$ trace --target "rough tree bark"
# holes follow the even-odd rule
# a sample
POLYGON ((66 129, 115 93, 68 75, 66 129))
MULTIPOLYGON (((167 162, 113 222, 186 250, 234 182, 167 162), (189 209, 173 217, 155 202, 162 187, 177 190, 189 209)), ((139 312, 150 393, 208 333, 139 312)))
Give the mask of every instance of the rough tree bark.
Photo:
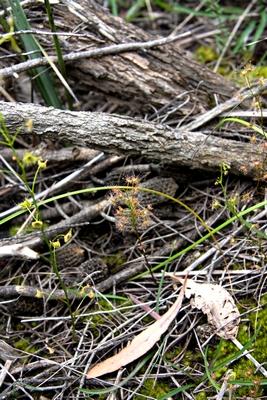
POLYGON ((173 130, 168 127, 161 125, 118 115, 92 112, 73 112, 53 109, 32 104, 12 103, 0 102, 0 111, 5 118, 6 124, 11 133, 15 133, 18 128, 21 134, 30 134, 24 123, 31 118, 33 125, 32 133, 37 135, 44 139, 49 138, 55 140, 61 139, 68 143, 100 149, 107 152, 131 155, 142 155, 148 159, 157 160, 170 164, 176 164, 195 168, 211 170, 219 168, 223 163, 227 164, 233 173, 247 175, 258 179, 266 176, 266 151, 264 143, 258 144, 244 143, 203 134, 199 132, 188 132, 180 130, 173 130))
MULTIPOLYGON (((128 109, 142 116, 147 112, 153 112, 163 106, 176 100, 176 116, 198 113, 210 109, 210 104, 214 102, 213 95, 216 94, 224 99, 232 96, 235 90, 234 85, 219 75, 214 73, 204 66, 194 61, 190 53, 186 53, 179 47, 179 43, 172 43, 160 47, 98 58, 90 58, 68 63, 68 78, 73 89, 78 93, 88 94, 88 109, 92 110, 95 102, 98 106, 102 98, 102 103, 106 104, 108 98, 114 99, 113 103, 122 106, 117 110, 128 109)), ((106 9, 97 4, 92 0, 77 0, 73 2, 62 1, 57 4, 53 5, 55 21, 58 31, 73 32, 81 36, 60 36, 64 54, 75 51, 92 49, 114 44, 126 43, 155 40, 156 36, 145 32, 132 24, 126 23, 121 18, 111 16, 106 9)), ((25 8, 29 15, 33 28, 40 28, 40 4, 36 5, 27 4, 25 8)), ((37 35, 51 55, 51 37, 37 35)))
MULTIPOLYGON (((208 109, 211 102, 211 95, 216 94, 229 97, 233 94, 234 88, 230 82, 196 62, 179 47, 179 43, 172 43, 160 47, 144 51, 126 53, 110 57, 103 57, 99 59, 86 59, 75 62, 69 71, 76 85, 82 89, 93 88, 98 92, 117 97, 121 100, 131 101, 131 107, 140 111, 151 111, 151 106, 158 108, 181 96, 179 100, 180 104, 184 103, 188 96, 188 103, 179 110, 179 114, 187 114, 193 110, 197 113, 201 110, 208 109)), ((64 19, 59 17, 58 22, 65 23, 67 29, 71 26, 78 26, 83 20, 84 32, 90 34, 90 39, 84 39, 70 38, 67 43, 68 51, 78 50, 86 45, 98 47, 102 45, 135 41, 147 41, 155 39, 155 36, 150 35, 134 25, 124 22, 121 18, 111 16, 108 12, 91 0, 79 0, 78 4, 82 8, 74 13, 70 6, 66 11, 66 5, 59 4, 55 6, 55 12, 63 12, 64 19)))

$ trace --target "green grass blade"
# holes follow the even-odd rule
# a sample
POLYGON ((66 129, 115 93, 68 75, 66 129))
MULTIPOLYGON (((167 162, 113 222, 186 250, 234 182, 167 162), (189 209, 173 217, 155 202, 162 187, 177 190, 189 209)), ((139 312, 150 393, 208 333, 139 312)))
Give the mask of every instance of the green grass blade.
POLYGON ((226 122, 235 122, 240 124, 246 127, 251 129, 255 132, 263 136, 267 139, 267 132, 263 130, 260 126, 257 125, 244 120, 236 117, 227 117, 225 118, 216 126, 220 127, 226 122))
POLYGON ((126 21, 131 21, 138 16, 138 15, 140 11, 145 5, 145 0, 137 0, 129 9, 125 17, 126 21))
MULTIPOLYGON (((57 56, 59 67, 60 73, 61 73, 63 77, 65 82, 67 83, 67 75, 65 63, 63 57, 62 51, 59 39, 57 35, 53 35, 53 38, 54 46, 57 56)), ((45 0, 45 6, 48 17, 50 28, 52 32, 56 32, 56 27, 54 21, 53 12, 50 4, 50 0, 45 0)), ((65 88, 65 93, 69 108, 70 110, 72 107, 71 94, 73 97, 73 93, 69 91, 69 86, 64 84, 65 88)), ((73 100, 78 101, 75 96, 73 100)))
POLYGON ((188 384, 177 388, 170 391, 164 395, 158 398, 158 400, 167 400, 171 398, 175 395, 179 393, 183 393, 184 392, 188 389, 192 388, 195 385, 191 384, 188 384))
POLYGON ((233 50, 233 54, 237 54, 240 50, 240 49, 244 48, 244 46, 246 43, 248 38, 253 31, 256 25, 256 21, 255 20, 251 20, 253 21, 250 21, 237 40, 236 44, 233 50))
POLYGON ((117 0, 109 0, 109 6, 111 10, 112 15, 114 16, 118 16, 118 7, 117 0))
POLYGON ((223 8, 222 6, 223 14, 224 14, 239 16, 244 12, 243 8, 239 7, 231 6, 224 6, 223 8))
MULTIPOLYGON (((168 2, 164 0, 155 0, 155 5, 156 5, 163 10, 170 13, 174 12, 180 14, 191 15, 197 17, 202 17, 215 18, 216 16, 213 10, 196 10, 193 8, 187 7, 180 4, 171 4, 168 2)), ((221 7, 220 5, 220 18, 225 19, 235 19, 243 13, 243 9, 239 7, 221 7)))
MULTIPOLYGON (((61 108, 61 103, 57 95, 53 81, 46 67, 38 67, 30 71, 34 77, 34 81, 46 104, 57 108, 61 108)), ((15 24, 17 30, 31 30, 31 27, 27 19, 19 0, 9 0, 15 24)), ((42 56, 38 45, 34 35, 30 34, 22 34, 21 38, 25 51, 29 53, 28 58, 31 59, 38 58, 42 56)))
MULTIPOLYGON (((265 7, 261 12, 260 17, 260 21, 258 25, 252 41, 252 42, 256 42, 261 39, 263 38, 265 29, 267 24, 267 13, 265 7)), ((251 47, 254 48, 256 44, 256 43, 251 47)))
POLYGON ((203 354, 204 365, 207 378, 212 386, 213 386, 216 391, 219 392, 220 388, 220 387, 214 379, 213 379, 211 370, 210 369, 208 360, 207 355, 208 357, 208 347, 206 347, 205 352, 203 354))
MULTIPOLYGON (((167 258, 167 259, 163 261, 151 268, 152 271, 154 272, 164 267, 168 264, 175 260, 179 257, 187 253, 197 247, 198 245, 203 243, 217 233, 221 231, 226 227, 238 219, 259 208, 267 206, 267 200, 264 201, 256 204, 257 205, 252 206, 247 209, 241 211, 234 216, 229 218, 224 222, 202 237, 185 248, 167 258)), ((144 272, 134 277, 133 279, 141 278, 146 277, 148 273, 144 272)))
MULTIPOLYGON (((254 386, 255 388, 255 381, 253 380, 241 380, 235 379, 233 380, 229 380, 229 384, 231 385, 248 386, 254 386)), ((262 386, 267 386, 267 379, 262 379, 258 381, 257 380, 257 385, 262 386)), ((262 396, 262 400, 264 399, 262 396)))

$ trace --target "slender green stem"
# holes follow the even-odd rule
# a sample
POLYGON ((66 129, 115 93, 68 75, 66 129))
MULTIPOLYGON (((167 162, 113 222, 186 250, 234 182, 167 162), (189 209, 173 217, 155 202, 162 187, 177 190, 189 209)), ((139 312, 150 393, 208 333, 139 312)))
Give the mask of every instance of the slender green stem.
POLYGON ((71 303, 68 294, 68 290, 61 276, 60 271, 59 271, 57 262, 55 249, 52 245, 47 239, 44 234, 44 237, 49 246, 50 252, 50 263, 53 271, 57 277, 60 285, 65 295, 65 301, 71 318, 72 336, 73 340, 76 341, 75 318, 71 308, 71 303))
MULTIPOLYGON (((67 77, 66 66, 64 61, 61 47, 59 39, 57 35, 53 35, 54 46, 57 54, 58 62, 60 71, 66 81, 67 81, 67 77)), ((56 32, 56 27, 54 21, 53 11, 49 0, 45 0, 45 6, 48 17, 50 28, 52 32, 56 32)), ((65 93, 68 104, 69 109, 72 109, 72 102, 71 97, 67 89, 65 87, 65 93)))

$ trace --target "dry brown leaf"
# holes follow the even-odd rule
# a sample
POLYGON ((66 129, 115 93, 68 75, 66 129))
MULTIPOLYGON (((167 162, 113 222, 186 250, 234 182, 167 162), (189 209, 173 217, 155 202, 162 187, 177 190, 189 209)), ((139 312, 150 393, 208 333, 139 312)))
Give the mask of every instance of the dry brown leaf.
POLYGON ((216 334, 221 337, 227 339, 234 339, 238 332, 238 328, 240 321, 240 314, 236 306, 233 298, 226 289, 216 284, 201 283, 201 284, 189 279, 185 282, 185 280, 177 277, 174 278, 179 281, 179 282, 186 285, 185 290, 185 296, 188 298, 195 296, 191 301, 191 306, 197 308, 207 315, 208 322, 216 329, 216 334))
POLYGON ((184 289, 183 287, 175 302, 165 314, 159 319, 138 335, 133 340, 127 347, 123 349, 117 354, 96 365, 88 371, 87 376, 88 379, 95 378, 105 374, 113 372, 130 363, 137 359, 149 351, 154 346, 161 336, 168 328, 171 323, 175 318, 181 306, 184 296, 184 289))

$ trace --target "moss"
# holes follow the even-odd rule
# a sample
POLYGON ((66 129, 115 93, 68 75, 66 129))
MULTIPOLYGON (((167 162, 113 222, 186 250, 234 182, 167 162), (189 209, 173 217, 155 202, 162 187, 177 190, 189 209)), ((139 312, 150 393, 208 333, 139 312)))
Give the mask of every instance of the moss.
POLYGON ((9 234, 11 237, 16 235, 18 231, 21 227, 20 225, 12 225, 9 229, 9 234))
MULTIPOLYGON (((209 350, 208 355, 211 367, 216 370, 215 371, 212 376, 217 380, 223 377, 226 371, 231 368, 236 377, 236 381, 241 381, 240 386, 236 389, 235 396, 247 396, 251 398, 259 398, 263 393, 263 387, 259 385, 263 377, 261 373, 256 373, 256 368, 253 363, 243 356, 229 365, 228 362, 232 359, 234 359, 238 351, 234 344, 231 341, 221 340, 214 352, 214 348, 209 350), (253 385, 249 386, 242 385, 242 381, 249 381, 253 383, 253 385), (211 356, 214 360, 210 361, 211 356)), ((247 315, 248 320, 240 324, 239 331, 237 339, 243 344, 249 344, 248 350, 252 352, 253 357, 260 363, 266 362, 267 356, 267 308, 266 306, 257 312, 252 312, 247 315)), ((257 306, 253 300, 249 299, 244 303, 245 307, 245 310, 253 308, 257 306)), ((265 304, 267 297, 266 294, 260 301, 265 304)))
POLYGON ((26 281, 25 280, 24 276, 15 276, 12 281, 12 284, 15 285, 24 285, 22 284, 26 281))
POLYGON ((182 349, 180 346, 178 346, 174 347, 171 351, 170 349, 167 353, 166 352, 164 356, 166 360, 167 361, 172 361, 181 353, 182 349))
POLYGON ((107 265, 111 272, 112 273, 114 273, 120 269, 120 268, 126 261, 125 255, 121 252, 116 253, 111 255, 108 255, 103 258, 103 262, 107 265))
POLYGON ((202 356, 200 352, 198 350, 197 352, 195 351, 187 350, 184 355, 183 360, 183 365, 187 367, 190 367, 198 361, 202 360, 202 356))
POLYGON ((242 270, 243 269, 243 265, 238 263, 233 263, 232 268, 234 270, 242 270))
POLYGON ((261 79, 267 78, 267 67, 265 66, 252 66, 246 71, 247 70, 237 71, 232 71, 228 76, 230 79, 237 83, 241 85, 241 86, 245 84, 246 86, 250 81, 252 85, 252 83, 261 79))
POLYGON ((33 354, 37 353, 38 349, 30 344, 30 340, 25 338, 21 338, 13 344, 15 348, 29 353, 33 354))
MULTIPOLYGON (((95 306, 90 310, 93 313, 97 313, 90 316, 89 319, 91 323, 91 328, 96 328, 96 329, 100 326, 104 325, 106 322, 106 315, 101 315, 101 311, 110 311, 113 309, 110 303, 103 298, 100 298, 97 302, 95 306)), ((88 321, 88 318, 85 319, 88 321)))
POLYGON ((218 70, 217 72, 221 75, 227 77, 232 73, 232 70, 228 64, 223 65, 219 66, 218 70))
POLYGON ((166 394, 171 390, 169 384, 162 381, 160 382, 153 380, 155 379, 146 379, 142 387, 139 392, 140 394, 141 395, 137 394, 134 398, 136 400, 142 400, 146 397, 143 396, 148 396, 157 399, 166 394))
POLYGON ((262 296, 260 300, 260 304, 263 306, 267 306, 267 294, 266 294, 262 296))
POLYGON ((207 399, 207 395, 206 392, 202 391, 200 392, 197 394, 196 393, 195 400, 205 400, 207 399))
POLYGON ((251 322, 252 328, 252 332, 257 335, 256 336, 255 343, 253 346, 254 351, 253 352, 253 356, 261 363, 266 362, 267 356, 267 308, 265 305, 262 309, 257 312, 253 312, 249 314, 249 319, 251 322))
POLYGON ((206 63, 217 60, 218 59, 218 55, 214 49, 212 47, 208 46, 200 46, 200 48, 199 46, 195 52, 196 56, 196 57, 199 62, 206 63))
POLYGON ((252 79, 265 78, 267 78, 267 67, 265 66, 255 66, 252 71, 248 74, 248 77, 252 79))
POLYGON ((114 305, 108 300, 101 296, 95 300, 97 300, 94 306, 89 311, 94 314, 84 318, 83 321, 86 322, 90 321, 90 325, 91 333, 96 336, 99 336, 99 327, 107 325, 107 320, 110 320, 110 323, 113 319, 113 315, 116 313, 115 308, 119 306, 128 306, 132 304, 128 299, 116 299, 116 304, 114 305), (109 311, 113 311, 109 314, 105 313, 102 314, 101 312, 106 312, 109 311))

